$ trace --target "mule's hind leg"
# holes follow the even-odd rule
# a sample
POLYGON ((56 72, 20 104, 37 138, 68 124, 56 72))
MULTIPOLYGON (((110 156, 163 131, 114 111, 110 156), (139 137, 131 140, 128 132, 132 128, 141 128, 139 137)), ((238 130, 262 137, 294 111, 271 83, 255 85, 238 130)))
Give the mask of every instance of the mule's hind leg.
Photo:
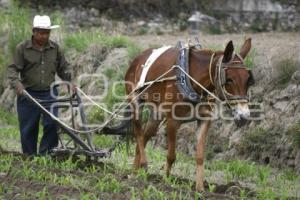
POLYGON ((157 113, 153 111, 151 111, 150 115, 144 130, 144 147, 146 147, 147 143, 151 137, 155 136, 158 130, 160 124, 162 120, 161 117, 159 117, 156 115, 157 113))
POLYGON ((142 132, 141 125, 140 121, 136 120, 133 123, 133 130, 135 134, 136 140, 136 153, 134 163, 134 168, 137 169, 141 167, 147 169, 147 161, 144 148, 144 136, 142 132))
POLYGON ((137 169, 141 167, 147 168, 147 164, 146 157, 144 149, 144 137, 142 132, 142 128, 141 115, 143 109, 141 105, 140 107, 140 101, 137 100, 132 104, 133 108, 133 117, 132 122, 133 126, 133 130, 136 140, 136 151, 134 163, 134 168, 137 169))
MULTIPOLYGON (((147 144, 147 143, 152 136, 155 136, 158 130, 160 122, 163 120, 159 119, 156 119, 156 118, 153 111, 151 111, 151 113, 144 130, 143 143, 144 150, 147 144)), ((140 164, 140 154, 139 149, 137 144, 136 149, 136 154, 134 162, 134 167, 137 168, 141 167, 140 164)))
POLYGON ((206 121, 202 121, 200 126, 197 131, 197 138, 196 157, 196 165, 197 163, 196 170, 196 190, 201 191, 205 190, 204 189, 203 180, 204 182, 204 152, 205 148, 206 140, 207 133, 211 122, 210 120, 204 120, 206 121))
POLYGON ((167 135, 168 151, 167 155, 166 172, 168 177, 170 174, 171 169, 173 164, 176 159, 176 151, 175 153, 176 147, 176 134, 177 130, 180 126, 180 124, 176 121, 170 118, 167 121, 167 135))

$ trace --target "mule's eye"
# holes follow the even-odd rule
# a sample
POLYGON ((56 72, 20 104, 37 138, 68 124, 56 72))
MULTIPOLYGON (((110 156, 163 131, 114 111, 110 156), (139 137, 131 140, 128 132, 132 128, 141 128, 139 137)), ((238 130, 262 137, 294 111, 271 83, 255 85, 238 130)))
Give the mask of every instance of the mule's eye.
POLYGON ((233 83, 233 80, 231 79, 226 79, 226 80, 225 84, 229 84, 233 83))

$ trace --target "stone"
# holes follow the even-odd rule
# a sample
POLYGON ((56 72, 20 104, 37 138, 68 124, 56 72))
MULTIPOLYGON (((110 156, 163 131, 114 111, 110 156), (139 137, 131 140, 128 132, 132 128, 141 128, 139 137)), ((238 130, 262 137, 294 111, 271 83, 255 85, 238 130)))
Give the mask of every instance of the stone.
POLYGON ((300 70, 299 70, 295 72, 294 72, 291 78, 291 80, 295 83, 299 85, 300 83, 300 70))
POLYGON ((289 104, 289 102, 287 101, 280 101, 276 103, 275 103, 273 107, 276 109, 281 110, 279 111, 284 112, 287 107, 289 104))
POLYGON ((233 147, 234 145, 238 145, 240 142, 242 134, 241 136, 241 131, 240 129, 236 131, 230 136, 229 141, 229 147, 233 147))
POLYGON ((218 29, 220 25, 218 21, 213 17, 206 15, 198 11, 196 11, 193 15, 189 17, 188 22, 188 27, 190 34, 197 34, 200 30, 204 31, 210 29, 210 28, 214 28, 218 29))
POLYGON ((210 182, 214 184, 223 185, 225 185, 227 182, 225 173, 222 171, 212 171, 212 172, 211 176, 207 177, 207 178, 209 181, 210 182))
POLYGON ((294 163, 296 171, 300 172, 300 150, 298 150, 295 157, 294 163))

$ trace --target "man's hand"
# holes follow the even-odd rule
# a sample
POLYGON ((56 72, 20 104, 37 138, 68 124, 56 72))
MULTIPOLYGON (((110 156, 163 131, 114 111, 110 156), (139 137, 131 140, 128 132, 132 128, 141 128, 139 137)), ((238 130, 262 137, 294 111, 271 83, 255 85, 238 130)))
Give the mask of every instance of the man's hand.
POLYGON ((23 90, 25 89, 22 83, 18 83, 16 86, 16 92, 18 96, 24 95, 23 94, 23 90))
POLYGON ((71 87, 72 94, 75 94, 76 93, 76 89, 77 85, 73 83, 72 82, 71 87))

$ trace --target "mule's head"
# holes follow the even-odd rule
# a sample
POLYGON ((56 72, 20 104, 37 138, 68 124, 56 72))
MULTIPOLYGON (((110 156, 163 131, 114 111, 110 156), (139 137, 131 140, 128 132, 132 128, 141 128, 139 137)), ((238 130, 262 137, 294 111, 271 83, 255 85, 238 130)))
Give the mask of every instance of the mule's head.
POLYGON ((246 121, 250 116, 250 110, 248 105, 249 99, 247 93, 250 86, 254 84, 254 81, 252 73, 244 64, 244 59, 247 55, 251 48, 251 40, 249 37, 244 43, 239 53, 234 53, 234 47, 232 41, 229 42, 225 48, 223 57, 220 61, 219 66, 217 69, 217 79, 219 87, 219 94, 222 99, 231 107, 234 117, 235 121, 238 126, 244 125, 246 121))

